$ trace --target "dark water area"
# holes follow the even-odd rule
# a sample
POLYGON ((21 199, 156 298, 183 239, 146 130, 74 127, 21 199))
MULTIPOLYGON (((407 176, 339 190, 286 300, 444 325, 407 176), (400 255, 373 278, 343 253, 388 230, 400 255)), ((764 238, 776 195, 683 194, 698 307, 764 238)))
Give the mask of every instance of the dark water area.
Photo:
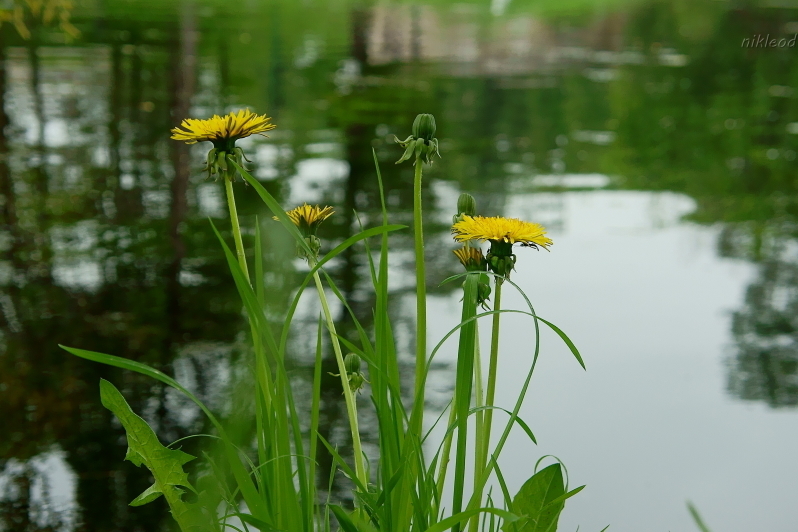
MULTIPOLYGON (((171 519, 162 501, 133 509, 126 505, 149 485, 147 474, 122 461, 127 447, 120 427, 99 401, 98 379, 112 380, 166 442, 209 430, 199 412, 178 394, 145 377, 77 359, 59 349, 58 344, 85 348, 145 362, 177 378, 220 413, 231 414, 230 387, 247 375, 247 332, 238 296, 209 220, 231 240, 222 186, 201 172, 208 146, 186 146, 169 139, 169 130, 186 117, 202 118, 243 108, 270 115, 278 127, 268 135, 239 142, 252 160, 251 171, 287 208, 304 201, 334 205, 338 214, 321 230, 326 241, 341 242, 357 225, 355 209, 365 222, 376 219, 380 206, 372 149, 380 162, 393 224, 411 222, 412 168, 392 164, 401 154, 392 136, 406 137, 417 112, 435 114, 443 158, 425 171, 429 290, 442 301, 460 296, 441 281, 458 271, 447 231, 458 191, 472 192, 486 215, 501 215, 522 195, 540 199, 532 216, 556 233, 574 226, 561 205, 587 198, 681 198, 673 224, 712 232, 705 245, 715 259, 747 267, 739 301, 724 309, 724 356, 711 366, 718 377, 717 396, 796 426, 798 399, 798 44, 798 9, 785 3, 700 1, 526 2, 509 0, 415 3, 317 0, 203 1, 85 0, 68 10, 55 1, 52 16, 22 0, 0 4, 0 531, 172 531, 171 519)), ((276 228, 253 190, 238 183, 238 208, 251 245, 256 222, 263 233, 269 308, 276 322, 305 273, 286 237, 276 228)), ((329 269, 364 325, 370 322, 372 302, 363 255, 352 251, 329 269)), ((331 376, 321 409, 325 437, 346 449, 345 410, 331 376)), ((391 238, 392 261, 399 271, 392 299, 412 297, 413 285, 400 272, 412 261, 412 239, 406 232, 391 238)), ((301 388, 310 377, 303 324, 315 331, 316 314, 309 308, 295 325, 295 384, 301 388)), ((406 304, 393 309, 400 347, 412 344, 413 319, 406 304)), ((785 504, 765 531, 798 521, 794 508, 785 504)), ((190 439, 182 449, 198 455, 202 440, 190 439)), ((357 334, 341 311, 342 335, 357 334)), ((672 512, 684 514, 684 492, 672 512)), ((624 521, 605 512, 602 524, 624 521)), ((652 516, 650 530, 668 529, 652 516)), ((645 310, 654 312, 660 303, 652 297, 645 310)), ((617 254, 645 253, 628 247, 617 254)))

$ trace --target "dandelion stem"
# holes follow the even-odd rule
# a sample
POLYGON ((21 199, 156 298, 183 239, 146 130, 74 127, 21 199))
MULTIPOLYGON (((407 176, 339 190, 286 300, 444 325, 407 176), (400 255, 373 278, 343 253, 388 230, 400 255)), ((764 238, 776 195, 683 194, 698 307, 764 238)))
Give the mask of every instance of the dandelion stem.
MULTIPOLYGON (((267 411, 271 407, 273 391, 273 384, 263 350, 260 333, 257 326, 252 318, 250 318, 250 325, 256 364, 256 376, 259 387, 263 395, 263 404, 260 395, 256 395, 256 424, 259 460, 262 464, 266 462, 266 450, 267 446, 266 435, 263 430, 264 406, 267 411)), ((248 283, 251 283, 246 260, 232 184, 232 175, 223 175, 230 216, 236 251, 237 258, 242 271, 248 283)))
MULTIPOLYGON (((355 473, 358 480, 366 490, 368 485, 365 469, 361 442, 359 434, 356 400, 350 388, 345 364, 334 323, 327 299, 318 271, 314 272, 314 278, 326 323, 330 336, 341 380, 349 420, 351 436, 352 435, 355 466, 355 473)), ((311 268, 315 266, 315 259, 308 259, 311 268)))
POLYGON ((422 162, 421 155, 417 155, 414 170, 414 233, 416 278, 417 320, 416 344, 415 399, 416 408, 413 409, 413 415, 415 419, 411 419, 411 431, 421 438, 425 392, 424 387, 426 364, 426 285, 422 214, 422 162))
POLYGON ((498 360, 501 300, 503 278, 495 276, 494 312, 492 322, 492 329, 488 376, 485 403, 486 408, 482 423, 482 442, 479 446, 477 465, 475 472, 475 495, 477 505, 481 504, 481 498, 486 480, 483 476, 488 472, 486 468, 488 451, 490 447, 491 426, 494 402, 498 360))
POLYGON ((232 184, 232 179, 225 175, 223 178, 225 184, 228 206, 230 213, 232 228, 235 244, 237 257, 242 270, 248 282, 251 282, 248 270, 241 234, 232 184))

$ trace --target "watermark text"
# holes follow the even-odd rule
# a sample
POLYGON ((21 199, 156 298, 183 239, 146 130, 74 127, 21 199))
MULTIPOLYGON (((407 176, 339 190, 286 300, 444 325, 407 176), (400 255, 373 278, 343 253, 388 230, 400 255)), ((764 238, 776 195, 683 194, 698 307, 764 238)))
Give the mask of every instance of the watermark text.
POLYGON ((794 48, 798 39, 798 33, 791 37, 780 37, 782 38, 771 37, 770 34, 762 35, 760 33, 749 38, 745 38, 742 40, 741 47, 746 48, 794 48))

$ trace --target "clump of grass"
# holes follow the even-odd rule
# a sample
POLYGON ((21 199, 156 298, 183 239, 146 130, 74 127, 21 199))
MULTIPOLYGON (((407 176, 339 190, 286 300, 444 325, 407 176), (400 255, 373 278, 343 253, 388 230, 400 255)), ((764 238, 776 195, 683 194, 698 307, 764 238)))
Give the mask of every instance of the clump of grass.
POLYGON ((182 130, 173 130, 178 140, 214 142, 208 158, 208 172, 225 180, 235 253, 214 227, 249 321, 253 353, 255 449, 251 456, 207 407, 175 380, 149 366, 114 356, 70 347, 63 348, 76 356, 145 374, 181 391, 201 408, 215 428, 220 455, 206 454, 210 472, 195 489, 182 467, 192 457, 162 446, 145 422, 132 412, 111 383, 102 381, 103 403, 121 419, 130 443, 129 459, 152 470, 157 483, 131 504, 144 504, 164 494, 182 532, 241 530, 229 521, 236 516, 247 530, 305 532, 331 530, 331 515, 345 532, 405 531, 432 532, 471 530, 533 532, 554 531, 566 500, 585 486, 569 491, 559 461, 535 472, 514 497, 510 494, 497 460, 513 427, 520 427, 535 444, 535 435, 518 415, 540 353, 540 323, 550 328, 561 337, 583 368, 581 355, 563 331, 537 314, 521 288, 509 279, 516 261, 513 244, 546 248, 552 243, 541 226, 519 220, 478 217, 473 197, 462 195, 452 229, 454 238, 465 246, 455 253, 467 271, 444 282, 463 282, 462 320, 427 352, 426 297, 421 187, 423 168, 439 152, 432 115, 417 116, 411 136, 399 143, 406 149, 399 162, 414 162, 414 237, 417 313, 415 381, 410 409, 403 403, 397 351, 389 315, 389 234, 407 227, 389 223, 379 165, 375 162, 383 218, 377 226, 362 229, 325 254, 315 229, 334 212, 332 208, 306 205, 287 211, 243 168, 244 154, 234 141, 273 128, 267 116, 246 112, 206 120, 185 120, 182 130), (274 217, 295 241, 298 254, 310 267, 277 328, 267 320, 260 228, 256 223, 253 277, 250 273, 235 207, 234 180, 239 175, 251 186, 274 217), (287 344, 298 302, 312 281, 322 310, 316 334, 315 367, 309 417, 298 405, 287 372, 287 344), (512 411, 495 405, 501 315, 508 312, 524 314, 535 326, 534 356, 512 411), (449 338, 458 338, 455 386, 445 436, 436 447, 423 432, 425 384, 432 359, 449 338), (323 339, 328 334, 341 382, 354 452, 353 465, 318 433, 323 339), (323 266, 359 242, 364 245, 375 300, 373 328, 366 330, 323 266), (317 453, 320 443, 333 455, 335 467, 353 482, 354 510, 321 501, 316 484, 317 453), (369 469, 362 451, 355 394, 366 382, 360 368, 363 361, 368 368, 370 396, 377 418, 379 460, 369 469), (337 333, 326 291, 333 293, 350 315, 359 336, 351 342, 337 333), (493 320, 487 379, 482 375, 478 346, 478 324, 481 317, 493 320), (521 293, 527 306, 524 310, 501 309, 502 290, 506 284, 521 293), (510 415, 497 442, 490 441, 494 410, 510 415), (474 451, 472 489, 466 488, 468 450, 474 451), (490 479, 497 480, 502 497, 483 494, 490 479), (469 417, 476 418, 474 437, 469 439, 469 417), (302 430, 300 420, 310 417, 309 433, 302 430), (478 245, 485 240, 491 245, 486 256, 478 245), (187 491, 196 494, 191 503, 184 501, 187 491), (380 240, 375 254, 368 240, 380 240), (453 460, 453 478, 447 478, 453 460), (451 484, 451 501, 445 496, 451 484))

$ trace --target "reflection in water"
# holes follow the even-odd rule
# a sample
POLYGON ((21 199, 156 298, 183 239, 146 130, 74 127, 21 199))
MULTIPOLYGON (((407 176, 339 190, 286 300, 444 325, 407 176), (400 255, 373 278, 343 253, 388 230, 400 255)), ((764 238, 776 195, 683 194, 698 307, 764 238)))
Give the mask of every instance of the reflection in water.
POLYGON ((732 329, 737 350, 730 362, 730 391, 743 399, 763 401, 773 407, 793 407, 798 405, 798 253, 798 235, 794 221, 790 219, 763 225, 730 226, 722 235, 721 244, 723 251, 747 254, 758 263, 758 277, 747 289, 744 308, 734 313, 732 329))
MULTIPOLYGON (((246 390, 246 351, 239 304, 207 217, 226 231, 224 200, 217 184, 203 180, 200 152, 168 140, 168 130, 181 119, 246 106, 271 114, 279 126, 267 139, 246 139, 254 175, 287 204, 308 201, 333 204, 338 212, 320 236, 339 243, 362 221, 373 224, 380 207, 371 148, 380 160, 392 222, 410 224, 413 170, 392 165, 399 155, 391 135, 406 133, 416 112, 433 112, 438 118, 443 159, 425 173, 424 210, 429 214, 428 281, 431 293, 453 290, 438 283, 456 270, 447 229, 458 191, 474 192, 485 215, 503 214, 508 195, 545 190, 526 205, 525 216, 557 229, 563 222, 562 189, 612 186, 680 191, 697 199, 697 222, 728 222, 720 253, 759 261, 761 277, 750 289, 745 308, 735 315, 733 332, 740 351, 731 366, 731 393, 777 406, 796 405, 795 295, 798 264, 792 254, 795 233, 780 225, 773 243, 740 253, 739 242, 759 239, 761 231, 741 232, 747 221, 766 222, 778 214, 770 198, 775 191, 793 194, 798 115, 792 101, 795 57, 778 50, 740 50, 739 40, 751 34, 788 32, 795 10, 751 8, 744 13, 715 2, 687 15, 671 2, 640 3, 609 13, 585 4, 583 13, 533 12, 516 2, 464 3, 408 6, 317 1, 325 17, 308 17, 306 3, 272 1, 227 6, 223 14, 212 1, 152 2, 141 0, 80 7, 71 16, 82 35, 68 44, 59 31, 30 22, 31 38, 25 41, 5 24, 0 32, 0 249, 0 408, 5 414, 0 443, 0 525, 10 530, 152 530, 166 514, 160 502, 130 511, 126 505, 147 486, 146 474, 121 461, 125 445, 97 394, 98 378, 112 379, 166 442, 202 430, 204 421, 183 399, 146 378, 68 357, 55 344, 81 346, 145 362, 177 377, 224 415, 235 413, 228 389, 246 390), (53 460, 64 473, 56 480, 41 472, 53 460)), ((302 275, 288 257, 293 248, 268 220, 258 199, 242 184, 238 198, 243 227, 252 227, 260 214, 274 321, 302 275)), ((392 235, 392 316, 400 352, 413 344, 412 288, 403 272, 413 262, 409 232, 392 235)), ((368 328, 373 303, 362 249, 344 253, 330 270, 359 320, 368 328)), ((344 414, 336 382, 325 381, 321 417, 324 438, 347 448, 344 414)), ((313 339, 297 333, 293 340, 296 386, 308 387, 313 339)), ((294 327, 315 330, 318 309, 309 304, 294 327)), ((340 309, 338 330, 351 341, 358 338, 348 313, 340 309)), ((330 456, 320 463, 320 484, 327 486, 330 456)), ((363 428, 376 426, 364 407, 363 428)), ((196 455, 197 440, 188 440, 184 449, 196 455)))
POLYGON ((18 531, 37 530, 45 531, 68 530, 74 528, 77 511, 74 498, 75 477, 65 460, 64 452, 58 450, 53 450, 36 456, 25 462, 14 459, 8 460, 0 474, 0 515, 4 515, 5 525, 8 530, 18 531))

